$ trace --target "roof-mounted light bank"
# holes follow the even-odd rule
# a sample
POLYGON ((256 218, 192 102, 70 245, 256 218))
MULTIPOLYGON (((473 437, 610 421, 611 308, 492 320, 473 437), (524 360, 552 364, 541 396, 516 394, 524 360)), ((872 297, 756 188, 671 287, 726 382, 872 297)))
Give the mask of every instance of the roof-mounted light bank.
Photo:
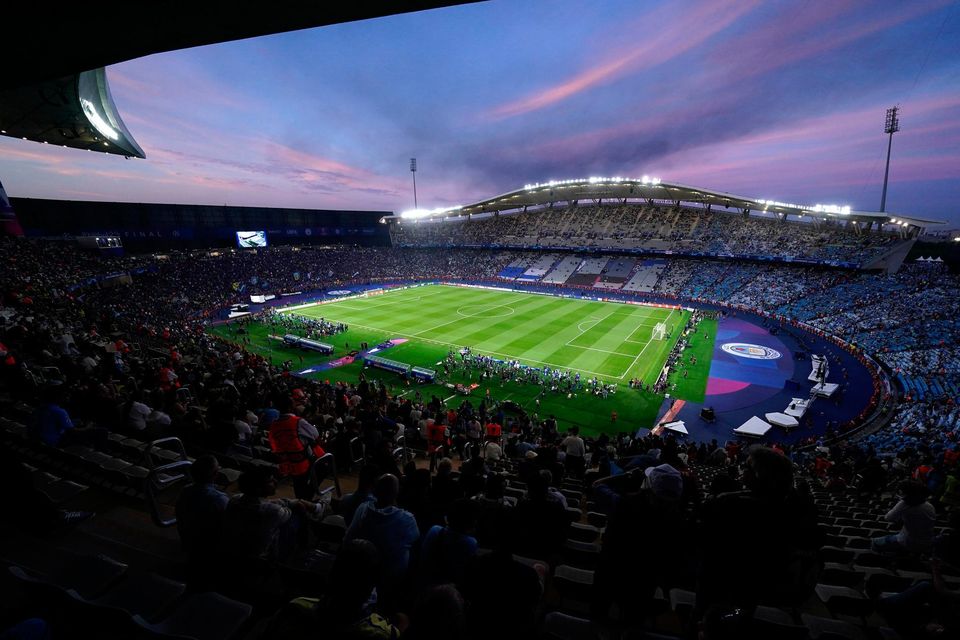
POLYGON ((816 213, 820 213, 848 215, 852 212, 851 207, 847 205, 824 204, 806 205, 769 200, 760 199, 755 201, 765 208, 773 207, 779 207, 799 209, 816 213))
POLYGON ((439 215, 461 210, 463 206, 452 207, 429 209, 414 209, 405 211, 401 213, 401 218, 408 219, 414 219, 428 217, 434 215, 439 215))
POLYGON ((119 138, 119 133, 110 126, 96 110, 92 102, 84 98, 80 98, 81 107, 86 117, 99 133, 116 142, 119 138))
POLYGON ((558 180, 552 180, 540 183, 525 184, 524 189, 528 191, 548 187, 554 187, 581 184, 602 184, 639 183, 653 186, 661 184, 661 179, 644 175, 640 178, 608 177, 593 177, 576 179, 558 180))

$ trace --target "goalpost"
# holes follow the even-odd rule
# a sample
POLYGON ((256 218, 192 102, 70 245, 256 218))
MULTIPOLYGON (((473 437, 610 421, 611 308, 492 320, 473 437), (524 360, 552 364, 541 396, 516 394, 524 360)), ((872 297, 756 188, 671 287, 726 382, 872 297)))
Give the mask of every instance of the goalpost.
POLYGON ((652 340, 665 340, 667 335, 667 326, 664 322, 660 322, 655 325, 652 335, 652 340))

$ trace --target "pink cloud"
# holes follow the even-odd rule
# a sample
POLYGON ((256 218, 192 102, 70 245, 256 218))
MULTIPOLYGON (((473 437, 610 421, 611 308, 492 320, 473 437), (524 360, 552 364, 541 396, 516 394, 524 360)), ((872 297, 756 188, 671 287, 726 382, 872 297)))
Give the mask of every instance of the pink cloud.
POLYGON ((654 25, 650 37, 644 30, 641 45, 615 56, 564 81, 521 99, 504 104, 494 109, 490 114, 493 119, 504 119, 542 109, 562 101, 596 86, 606 83, 629 73, 635 73, 656 67, 693 49, 732 24, 759 4, 759 0, 723 0, 715 2, 704 2, 678 18, 673 13, 674 7, 668 4, 644 17, 639 23, 654 25))
POLYGON ((818 3, 813 11, 809 5, 792 8, 776 17, 770 23, 743 36, 734 43, 726 43, 714 54, 720 63, 730 66, 740 80, 810 58, 819 56, 938 9, 949 4, 949 0, 940 0, 929 3, 905 3, 896 7, 902 10, 891 12, 881 11, 879 17, 859 24, 841 17, 857 7, 874 10, 870 3, 833 1, 826 3, 818 3))

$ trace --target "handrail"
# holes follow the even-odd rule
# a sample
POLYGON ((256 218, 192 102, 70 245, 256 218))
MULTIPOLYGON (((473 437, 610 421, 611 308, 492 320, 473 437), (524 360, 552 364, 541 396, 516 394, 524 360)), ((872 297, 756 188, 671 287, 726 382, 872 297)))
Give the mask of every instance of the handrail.
POLYGON ((168 527, 176 524, 177 520, 175 516, 171 518, 164 518, 160 512, 158 497, 159 492, 185 477, 184 473, 175 474, 178 470, 191 467, 193 462, 189 460, 180 460, 153 468, 146 477, 144 481, 144 489, 151 512, 151 517, 156 525, 162 527, 168 527))
POLYGON ((351 459, 351 466, 362 466, 365 460, 365 449, 363 443, 357 435, 349 441, 349 447, 351 459), (355 449, 355 445, 359 445, 359 457, 355 449))
POLYGON ((311 474, 316 487, 318 488, 318 493, 328 493, 330 489, 320 492, 319 487, 320 483, 325 479, 329 478, 333 480, 333 488, 336 492, 338 498, 342 496, 342 493, 337 472, 335 457, 332 453, 326 453, 314 461, 311 466, 311 474), (321 477, 317 470, 322 466, 330 471, 321 477))
POLYGON ((178 437, 172 436, 160 438, 147 442, 144 448, 144 455, 143 459, 146 464, 147 468, 153 468, 152 458, 150 456, 154 449, 157 449, 159 444, 170 442, 176 443, 180 457, 180 461, 189 460, 182 441, 178 437))

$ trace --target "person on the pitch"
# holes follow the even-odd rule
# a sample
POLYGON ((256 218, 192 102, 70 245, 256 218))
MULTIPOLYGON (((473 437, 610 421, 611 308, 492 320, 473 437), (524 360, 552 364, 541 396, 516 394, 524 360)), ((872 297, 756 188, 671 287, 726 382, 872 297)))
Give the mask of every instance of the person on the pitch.
POLYGON ((289 396, 282 396, 276 404, 281 413, 280 417, 271 424, 268 431, 268 438, 272 452, 278 457, 280 476, 292 478, 296 497, 308 501, 314 497, 316 484, 311 472, 311 463, 325 453, 318 442, 319 436, 318 430, 306 420, 297 416, 294 412, 293 401, 289 396))

